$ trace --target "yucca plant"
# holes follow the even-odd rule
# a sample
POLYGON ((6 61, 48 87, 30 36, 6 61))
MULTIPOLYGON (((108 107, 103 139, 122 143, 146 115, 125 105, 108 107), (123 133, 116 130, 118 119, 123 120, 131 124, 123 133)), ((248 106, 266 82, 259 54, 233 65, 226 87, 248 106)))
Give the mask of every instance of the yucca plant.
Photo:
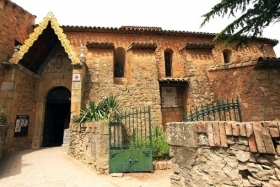
POLYGON ((103 99, 97 104, 96 105, 94 101, 90 101, 88 106, 85 110, 81 110, 81 114, 77 121, 79 123, 92 122, 104 120, 108 120, 109 122, 118 121, 120 120, 120 105, 118 101, 113 95, 110 95, 103 99))

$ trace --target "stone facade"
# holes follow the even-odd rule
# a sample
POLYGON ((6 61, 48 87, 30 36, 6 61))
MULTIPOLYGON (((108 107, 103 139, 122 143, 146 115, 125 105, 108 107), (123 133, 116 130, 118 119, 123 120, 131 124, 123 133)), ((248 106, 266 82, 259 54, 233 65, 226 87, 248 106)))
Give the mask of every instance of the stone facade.
MULTIPOLYGON (((1 84, 0 99, 0 104, 3 108, 8 121, 8 132, 5 133, 5 144, 0 150, 4 151, 3 154, 29 148, 31 148, 33 130, 34 122, 33 123, 29 129, 29 137, 19 138, 14 138, 14 125, 16 114, 30 114, 30 120, 33 121, 35 116, 34 114, 35 108, 34 95, 36 88, 36 83, 33 76, 28 73, 25 69, 21 69, 5 68, 0 64, 0 80, 1 84)), ((0 63, 7 62, 7 57, 11 57, 14 52, 14 46, 18 45, 22 45, 28 36, 33 30, 36 17, 17 5, 10 1, 0 0, 0 39, 0 63)))
POLYGON ((49 111, 48 95, 56 88, 63 88, 71 93, 67 100, 70 104, 70 109, 65 109, 71 117, 72 122, 79 116, 80 110, 85 108, 91 100, 97 102, 109 94, 114 94, 121 103, 124 111, 151 106, 153 125, 162 124, 164 130, 166 122, 183 121, 182 110, 186 110, 221 99, 230 99, 239 96, 242 106, 243 120, 249 121, 262 120, 274 120, 280 116, 278 91, 280 73, 276 67, 258 67, 259 57, 274 59, 276 63, 280 62, 275 56, 273 47, 279 42, 271 39, 260 38, 253 43, 243 49, 235 50, 235 43, 222 48, 219 42, 213 43, 214 34, 179 31, 166 31, 159 27, 139 27, 123 26, 119 28, 112 28, 60 26, 53 14, 49 12, 39 25, 34 26, 35 17, 10 1, 0 0, 0 27, 1 34, 8 34, 0 43, 0 51, 5 51, 0 59, 1 63, 6 60, 6 53, 11 57, 8 66, 1 66, 0 77, 1 88, 0 95, 0 104, 4 107, 9 126, 5 146, 6 153, 33 147, 37 148, 41 147, 46 139, 51 140, 52 136, 48 136, 48 124, 53 124, 60 120, 53 118, 55 106, 51 104, 53 111, 49 111), (29 115, 29 126, 27 136, 19 137, 14 137, 16 115, 29 115), (13 52, 13 47, 19 43, 23 44, 18 51, 13 52), (117 75, 115 70, 121 70, 122 75, 117 75), (167 95, 162 94, 164 87, 167 95), (173 89, 171 96, 167 94, 173 89), (119 63, 123 68, 118 69, 119 63))
POLYGON ((75 158, 80 161, 86 164, 90 168, 97 171, 98 174, 108 174, 109 172, 109 130, 108 123, 87 123, 81 126, 77 124, 70 124, 70 136, 69 149, 68 153, 75 158))
POLYGON ((279 132, 280 123, 275 121, 257 122, 219 122, 199 122, 177 123, 167 123, 167 138, 168 142, 171 147, 172 165, 173 173, 171 177, 171 186, 205 187, 206 186, 239 186, 260 186, 275 187, 280 185, 279 166, 280 161, 279 156, 280 155, 279 132))

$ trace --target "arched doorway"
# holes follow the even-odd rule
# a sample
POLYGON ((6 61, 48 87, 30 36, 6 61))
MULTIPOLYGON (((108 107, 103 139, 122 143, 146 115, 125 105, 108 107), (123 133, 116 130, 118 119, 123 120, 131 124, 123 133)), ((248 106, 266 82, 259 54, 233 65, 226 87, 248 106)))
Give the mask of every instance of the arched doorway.
POLYGON ((71 97, 71 93, 67 88, 63 87, 57 87, 53 89, 48 93, 47 98, 45 109, 45 116, 43 134, 43 141, 42 145, 43 147, 50 146, 61 146, 63 143, 63 133, 65 128, 68 128, 65 126, 69 125, 70 115, 71 97))

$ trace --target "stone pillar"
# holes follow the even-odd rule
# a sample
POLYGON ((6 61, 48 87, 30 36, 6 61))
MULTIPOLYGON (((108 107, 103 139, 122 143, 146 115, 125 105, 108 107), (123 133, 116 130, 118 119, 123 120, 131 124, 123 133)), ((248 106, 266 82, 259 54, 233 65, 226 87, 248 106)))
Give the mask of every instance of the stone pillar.
POLYGON ((83 89, 82 87, 84 80, 86 70, 86 66, 84 65, 76 65, 74 66, 73 67, 72 83, 71 98, 71 121, 75 120, 76 118, 80 116, 80 112, 82 107, 82 100, 83 94, 82 96, 83 89))
POLYGON ((45 110, 44 109, 44 105, 45 101, 44 99, 42 100, 38 100, 36 106, 36 116, 35 120, 34 133, 32 141, 32 148, 37 148, 41 147, 41 145, 43 137, 43 133, 44 117, 45 110))

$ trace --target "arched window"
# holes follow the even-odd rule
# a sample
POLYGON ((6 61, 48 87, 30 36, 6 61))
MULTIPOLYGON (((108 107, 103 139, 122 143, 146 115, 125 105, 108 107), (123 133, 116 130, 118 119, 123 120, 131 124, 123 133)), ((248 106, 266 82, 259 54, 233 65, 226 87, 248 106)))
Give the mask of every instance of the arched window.
POLYGON ((171 50, 165 50, 164 54, 165 66, 165 76, 167 77, 171 77, 172 75, 172 59, 173 51, 171 50))
POLYGON ((226 64, 231 62, 231 51, 227 49, 226 49, 224 50, 223 51, 223 55, 225 65, 226 64))
POLYGON ((115 49, 114 64, 114 77, 124 77, 124 73, 125 61, 125 49, 121 47, 119 47, 115 49))

